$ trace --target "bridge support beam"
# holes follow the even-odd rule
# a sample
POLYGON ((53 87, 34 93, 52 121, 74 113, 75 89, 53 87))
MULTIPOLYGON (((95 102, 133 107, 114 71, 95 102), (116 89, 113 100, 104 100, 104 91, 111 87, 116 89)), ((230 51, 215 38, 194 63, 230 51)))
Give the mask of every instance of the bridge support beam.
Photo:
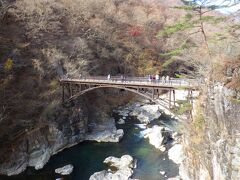
POLYGON ((172 90, 170 88, 169 93, 169 109, 171 109, 171 100, 172 90))
POLYGON ((152 92, 152 99, 154 99, 155 89, 153 87, 152 92))
POLYGON ((69 88, 70 96, 71 98, 73 96, 72 85, 73 84, 69 84, 69 88))
POLYGON ((188 95, 187 99, 190 104, 194 103, 193 102, 192 100, 193 94, 192 93, 192 89, 188 89, 188 95))
POLYGON ((173 102, 174 108, 176 105, 176 101, 175 103, 176 99, 175 94, 175 90, 173 90, 173 102))
POLYGON ((66 86, 62 85, 62 103, 66 102, 65 101, 65 87, 66 86))
POLYGON ((193 104, 193 92, 194 91, 190 90, 190 103, 193 104))

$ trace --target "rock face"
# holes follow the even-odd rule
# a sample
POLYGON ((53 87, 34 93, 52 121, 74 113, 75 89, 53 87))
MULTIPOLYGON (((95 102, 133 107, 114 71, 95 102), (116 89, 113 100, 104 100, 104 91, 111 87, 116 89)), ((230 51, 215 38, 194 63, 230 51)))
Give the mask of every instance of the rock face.
MULTIPOLYGON (((29 166, 35 167, 35 169, 41 169, 47 163, 51 156, 51 155, 55 154, 59 151, 71 145, 73 145, 84 140, 84 131, 78 131, 78 134, 75 130, 75 126, 81 127, 80 123, 76 122, 66 128, 61 130, 54 125, 50 125, 47 127, 39 130, 32 133, 25 139, 19 143, 13 154, 12 152, 8 160, 0 164, 0 173, 8 175, 14 175, 18 174, 22 172, 29 166), (67 130, 73 134, 70 138, 67 134, 67 130), (72 127, 72 132, 71 130, 72 127)), ((84 125, 82 123, 82 129, 84 129, 84 125)))
MULTIPOLYGON (((107 116, 105 115, 95 121, 90 123, 88 118, 84 115, 85 114, 72 106, 68 112, 62 109, 56 113, 56 117, 51 117, 49 124, 45 127, 40 128, 32 132, 24 139, 16 143, 14 149, 11 149, 11 154, 8 158, 0 162, 0 174, 5 174, 10 176, 18 174, 24 171, 28 165, 37 169, 41 169, 47 163, 51 156, 57 153, 65 148, 67 148, 85 140, 89 140, 101 142, 119 142, 123 135, 123 130, 117 130, 115 126, 115 121, 107 116), (93 123, 98 124, 92 128, 91 124, 95 124, 93 123)), ((0 153, 2 155, 7 153, 4 151, 0 153)))
POLYGON ((118 170, 113 171, 109 169, 108 171, 104 170, 99 172, 94 173, 90 178, 90 180, 129 180, 133 173, 133 168, 135 168, 134 162, 133 158, 129 155, 124 155, 120 158, 112 157, 112 156, 105 159, 104 162, 105 163, 109 165, 111 169, 111 167, 118 170))
POLYGON ((71 165, 67 165, 63 167, 55 169, 55 173, 63 175, 68 175, 72 173, 73 169, 73 165, 69 164, 71 165))
POLYGON ((202 133, 203 140, 198 144, 189 140, 196 137, 188 135, 184 138, 184 145, 188 151, 184 152, 189 155, 180 166, 180 174, 183 179, 210 180, 240 180, 240 136, 240 123, 239 119, 240 115, 240 104, 230 100, 234 97, 239 97, 236 91, 231 90, 225 87, 221 84, 216 84, 213 86, 208 88, 202 97, 201 103, 201 107, 203 107, 203 112, 204 120, 200 125, 204 127, 202 133), (196 150, 200 154, 196 156, 196 150))
POLYGON ((171 132, 166 130, 164 127, 161 127, 157 125, 156 125, 151 128, 149 128, 141 132, 141 133, 144 137, 145 138, 149 138, 149 143, 153 145, 156 148, 162 151, 164 151, 167 149, 164 146, 165 142, 166 144, 167 142, 171 137, 171 132))

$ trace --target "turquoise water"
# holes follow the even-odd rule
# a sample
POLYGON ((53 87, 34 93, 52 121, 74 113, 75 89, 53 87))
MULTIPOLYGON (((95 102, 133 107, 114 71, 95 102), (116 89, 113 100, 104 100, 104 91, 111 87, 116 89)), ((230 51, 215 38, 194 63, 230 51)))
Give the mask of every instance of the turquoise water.
MULTIPOLYGON (((118 125, 118 128, 124 129, 125 135, 120 143, 107 143, 85 142, 79 144, 71 148, 65 150, 51 157, 50 161, 47 164, 42 170, 36 171, 32 168, 28 168, 25 172, 20 175, 8 178, 4 177, 0 177, 1 180, 54 180, 61 177, 64 180, 88 180, 91 175, 95 172, 107 169, 106 165, 102 163, 105 158, 109 156, 121 157, 122 155, 127 154, 132 156, 137 159, 137 169, 134 170, 134 174, 133 178, 144 180, 163 180, 168 179, 161 175, 158 171, 165 171, 168 178, 170 177, 174 177, 178 175, 178 166, 168 159, 167 152, 163 153, 156 149, 151 145, 150 145, 146 139, 140 138, 140 129, 136 128, 135 124, 139 123, 135 118, 129 117, 124 125, 118 125), (74 167, 73 173, 68 176, 61 176, 54 173, 54 170, 68 164, 72 164, 74 167)), ((164 122, 171 125, 171 121, 165 117, 164 122)), ((158 121, 153 122, 156 124, 161 123, 158 121)))

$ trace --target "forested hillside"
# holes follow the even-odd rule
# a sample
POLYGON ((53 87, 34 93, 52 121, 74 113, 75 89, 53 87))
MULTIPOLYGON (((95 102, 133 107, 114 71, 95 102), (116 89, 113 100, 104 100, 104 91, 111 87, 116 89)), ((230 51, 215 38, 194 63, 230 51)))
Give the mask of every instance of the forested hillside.
MULTIPOLYGON (((144 76, 152 74, 168 75, 172 77, 185 77, 196 78, 207 83, 220 81, 236 92, 231 101, 239 103, 240 80, 239 71, 240 62, 239 49, 239 21, 237 13, 229 17, 218 12, 206 9, 202 19, 199 19, 199 12, 183 8, 184 2, 177 0, 166 1, 162 0, 1 0, 0 5, 0 143, 6 143, 4 150, 0 151, 0 163, 8 160, 10 152, 15 150, 11 143, 20 137, 24 139, 30 131, 37 131, 42 128, 48 127, 51 123, 58 126, 61 122, 58 118, 63 119, 69 117, 63 109, 61 102, 61 90, 58 83, 58 79, 63 76, 76 77, 80 75, 115 75, 144 76)), ((89 94, 82 104, 96 100, 96 107, 101 103, 100 97, 95 99, 89 94)))
MULTIPOLYGON (((150 1, 126 0, 120 1, 102 0, 98 1, 70 0, 65 1, 47 0, 34 1, 26 0, 18 0, 16 1, 3 1, 2 5, 0 37, 1 89, 1 123, 7 126, 20 126, 19 128, 27 128, 40 120, 45 121, 44 112, 47 106, 57 106, 60 102, 59 98, 60 94, 58 86, 58 78, 63 75, 76 76, 80 74, 87 75, 106 75, 109 73, 116 75, 124 74, 129 75, 143 75, 168 72, 172 76, 176 73, 187 72, 186 66, 181 62, 177 62, 172 65, 165 63, 168 59, 159 55, 166 51, 169 45, 174 45, 174 39, 168 43, 166 37, 157 37, 158 33, 168 23, 176 21, 181 11, 176 13, 173 9, 169 8, 169 3, 164 2, 150 1)), ((181 2, 175 3, 174 0, 171 6, 181 4, 181 2)))

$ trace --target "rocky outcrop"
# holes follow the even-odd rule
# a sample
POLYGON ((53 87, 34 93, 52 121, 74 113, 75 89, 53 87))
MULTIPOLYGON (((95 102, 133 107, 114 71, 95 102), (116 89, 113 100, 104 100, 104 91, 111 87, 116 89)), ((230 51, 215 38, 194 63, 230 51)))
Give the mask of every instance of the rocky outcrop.
POLYGON ((167 130, 166 129, 166 128, 156 125, 155 125, 151 128, 149 128, 141 132, 141 133, 144 137, 149 139, 149 143, 153 145, 156 148, 162 151, 164 151, 166 150, 165 145, 170 138, 171 140, 171 131, 167 130))
POLYGON ((63 167, 55 169, 55 173, 63 175, 68 175, 72 173, 73 169, 73 165, 69 164, 71 165, 67 165, 63 167))
POLYGON ((120 158, 112 157, 112 156, 105 159, 104 162, 110 166, 110 168, 108 171, 104 170, 99 172, 94 173, 90 178, 90 180, 129 180, 133 173, 133 168, 136 168, 136 165, 133 159, 130 155, 124 155, 120 158), (115 170, 111 170, 111 168, 113 169, 115 170))

